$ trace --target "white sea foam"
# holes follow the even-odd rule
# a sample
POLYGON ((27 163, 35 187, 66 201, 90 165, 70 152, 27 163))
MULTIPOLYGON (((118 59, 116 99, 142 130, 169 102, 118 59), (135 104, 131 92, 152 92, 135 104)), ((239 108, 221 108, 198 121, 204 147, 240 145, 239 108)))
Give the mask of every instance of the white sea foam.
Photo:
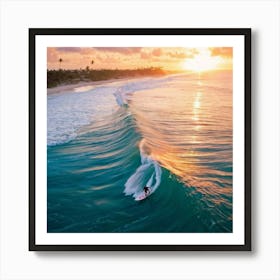
POLYGON ((169 76, 164 78, 147 78, 128 80, 96 87, 85 87, 83 86, 75 88, 72 92, 61 92, 56 94, 48 95, 47 100, 47 123, 48 127, 47 136, 47 144, 50 146, 67 142, 75 138, 78 134, 81 128, 97 120, 104 119, 117 109, 117 105, 122 106, 127 104, 129 95, 136 91, 158 87, 170 80, 169 76))
POLYGON ((93 121, 100 118, 104 118, 112 113, 116 108, 115 100, 112 94, 115 90, 112 88, 99 88, 84 92, 75 92, 61 93, 48 96, 48 142, 47 140, 48 145, 54 145, 67 142, 76 137, 80 129, 84 126, 89 124, 93 121))
POLYGON ((144 144, 145 140, 143 138, 139 146, 140 153, 141 159, 141 165, 137 169, 130 177, 125 184, 124 194, 131 195, 135 198, 139 196, 139 194, 143 192, 143 188, 146 186, 150 188, 152 194, 157 189, 161 182, 161 178, 162 172, 161 168, 157 162, 153 160, 152 156, 145 153, 144 144))

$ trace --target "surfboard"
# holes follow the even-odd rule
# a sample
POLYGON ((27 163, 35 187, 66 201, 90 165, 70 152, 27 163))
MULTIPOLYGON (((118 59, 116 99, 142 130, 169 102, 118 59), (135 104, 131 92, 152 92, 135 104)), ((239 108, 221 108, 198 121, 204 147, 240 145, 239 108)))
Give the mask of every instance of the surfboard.
POLYGON ((140 201, 145 199, 149 196, 150 196, 152 192, 150 189, 147 193, 144 191, 140 193, 140 194, 135 197, 136 202, 137 201, 140 201))

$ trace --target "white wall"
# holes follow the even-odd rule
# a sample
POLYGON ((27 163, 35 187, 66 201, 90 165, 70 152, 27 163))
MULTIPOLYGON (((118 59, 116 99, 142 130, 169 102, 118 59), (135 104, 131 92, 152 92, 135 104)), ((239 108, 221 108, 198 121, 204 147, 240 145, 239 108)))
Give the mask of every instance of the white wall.
POLYGON ((280 280, 280 251, 279 240, 280 232, 279 203, 279 104, 279 24, 280 2, 276 0, 209 1, 122 1, 50 1, 2 0, 0 4, 1 46, 1 154, 1 169, 0 218, 1 240, 0 279, 145 279, 271 279, 280 280), (43 252, 37 253, 28 251, 28 27, 88 27, 92 28, 111 27, 205 27, 251 27, 253 31, 253 63, 252 67, 253 81, 252 101, 253 121, 253 229, 253 252, 140 252, 43 252))

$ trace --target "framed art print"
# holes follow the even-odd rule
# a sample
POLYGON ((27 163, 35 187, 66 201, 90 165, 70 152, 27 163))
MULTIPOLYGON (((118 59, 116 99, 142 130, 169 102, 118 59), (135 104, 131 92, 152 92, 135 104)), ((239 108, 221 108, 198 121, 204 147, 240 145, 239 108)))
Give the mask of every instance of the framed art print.
POLYGON ((30 88, 29 107, 30 158, 29 163, 30 177, 29 202, 29 250, 154 250, 251 251, 251 80, 251 29, 239 29, 29 29, 29 84, 30 88))

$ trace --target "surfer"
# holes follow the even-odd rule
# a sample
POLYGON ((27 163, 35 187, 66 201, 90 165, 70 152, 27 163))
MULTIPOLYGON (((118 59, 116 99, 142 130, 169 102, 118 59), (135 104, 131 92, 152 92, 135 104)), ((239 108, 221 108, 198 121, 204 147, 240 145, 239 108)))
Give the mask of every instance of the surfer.
POLYGON ((150 188, 146 186, 145 186, 143 190, 144 190, 145 194, 148 195, 150 191, 150 188))

